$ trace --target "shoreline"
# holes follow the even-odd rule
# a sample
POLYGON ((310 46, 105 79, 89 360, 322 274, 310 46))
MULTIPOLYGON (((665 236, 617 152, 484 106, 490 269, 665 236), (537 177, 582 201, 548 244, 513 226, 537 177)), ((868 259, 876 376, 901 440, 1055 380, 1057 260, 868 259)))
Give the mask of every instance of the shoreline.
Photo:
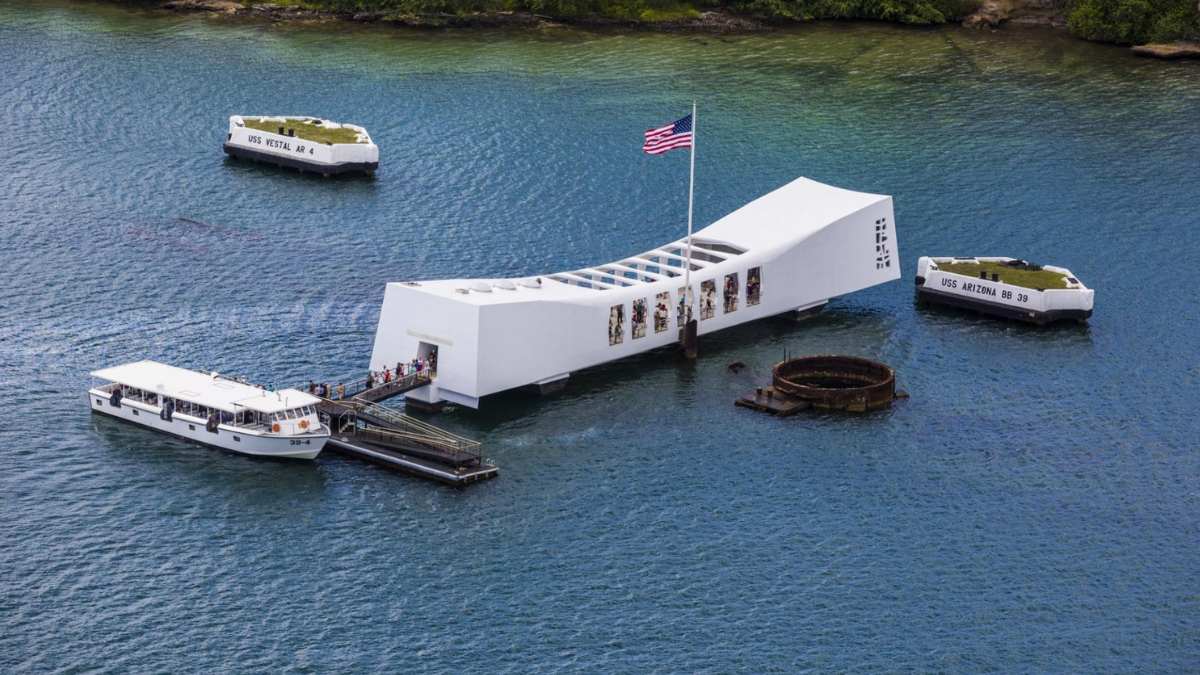
POLYGON ((181 13, 206 14, 214 17, 236 17, 273 23, 300 21, 341 21, 351 23, 380 24, 422 29, 463 28, 545 27, 560 26, 587 28, 629 28, 668 32, 696 32, 715 33, 769 30, 792 22, 770 20, 718 11, 704 12, 695 17, 649 21, 590 15, 574 17, 556 17, 521 11, 477 12, 469 14, 434 13, 426 14, 409 14, 379 11, 356 11, 329 9, 310 9, 295 5, 287 6, 267 3, 247 6, 232 0, 147 0, 142 6, 181 13))
MULTIPOLYGON (((407 14, 379 11, 359 11, 305 8, 298 5, 281 5, 270 3, 247 5, 231 0, 144 0, 139 6, 185 14, 206 15, 213 18, 233 17, 270 23, 295 22, 338 22, 387 25, 399 27, 433 30, 448 28, 476 28, 480 29, 557 27, 596 28, 619 28, 669 33, 703 33, 712 34, 767 31, 804 22, 794 20, 776 20, 715 10, 688 17, 650 21, 590 15, 571 17, 556 17, 521 11, 477 12, 469 14, 407 14)), ((977 10, 965 16, 956 17, 948 23, 958 23, 967 28, 995 30, 1006 24, 1067 30, 1067 11, 1054 0, 985 0, 977 10)), ((1177 42, 1168 44, 1144 44, 1128 46, 1135 55, 1163 60, 1200 59, 1200 44, 1177 42)))

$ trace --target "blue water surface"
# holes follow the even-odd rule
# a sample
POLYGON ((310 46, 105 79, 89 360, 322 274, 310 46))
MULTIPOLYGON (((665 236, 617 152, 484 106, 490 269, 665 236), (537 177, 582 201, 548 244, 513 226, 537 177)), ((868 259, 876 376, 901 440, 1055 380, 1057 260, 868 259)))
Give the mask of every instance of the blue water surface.
POLYGON ((415 32, 346 24, 270 25, 80 3, 12 2, 0 6, 0 380, 6 399, 0 437, 0 671, 21 673, 402 672, 412 673, 1195 672, 1200 661, 1200 436, 1196 267, 1200 264, 1200 66, 1135 59, 1124 50, 1041 30, 912 29, 866 23, 818 24, 744 35, 680 35, 563 29, 415 32), (564 394, 542 399, 511 393, 427 419, 482 442, 501 478, 463 491, 331 455, 305 465, 257 461, 194 446, 91 415, 83 395, 92 369, 145 357, 286 384, 365 370, 385 282, 416 278, 518 276, 617 260, 683 235, 688 154, 641 155, 641 132, 681 116, 699 100, 696 219, 702 225, 801 175, 851 189, 894 195, 903 280, 835 300, 823 315, 802 325, 764 321, 703 338, 695 364, 667 350, 575 374, 564 394), (912 277, 918 255, 1010 255, 1067 266, 1097 291, 1092 322, 1041 329, 912 305, 912 277), (911 398, 877 414, 769 418, 731 404, 766 379, 784 351, 872 356, 893 365, 911 398), (366 125, 382 149, 375 178, 322 178, 225 160, 219 147, 231 113, 313 114, 366 125))

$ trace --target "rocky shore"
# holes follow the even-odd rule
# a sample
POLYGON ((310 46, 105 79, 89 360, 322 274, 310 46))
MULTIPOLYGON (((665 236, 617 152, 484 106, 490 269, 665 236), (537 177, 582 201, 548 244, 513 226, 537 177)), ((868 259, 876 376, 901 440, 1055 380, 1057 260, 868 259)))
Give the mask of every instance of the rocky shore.
POLYGON ((1067 13, 1064 3, 1060 0, 984 0, 980 8, 963 19, 963 26, 975 28, 995 28, 1004 23, 1060 28, 1067 27, 1067 13))
MULTIPOLYGON (((585 16, 568 18, 552 17, 526 12, 482 12, 470 14, 403 14, 383 12, 357 12, 313 9, 270 3, 247 5, 231 0, 152 0, 149 4, 170 11, 243 17, 271 22, 292 21, 343 21, 365 23, 381 23, 420 28, 461 27, 528 27, 562 25, 641 28, 669 32, 740 32, 770 29, 780 23, 754 17, 718 11, 703 12, 693 17, 649 22, 598 16, 585 16)), ((980 29, 995 29, 1004 24, 1034 26, 1067 29, 1067 14, 1064 0, 984 0, 978 10, 962 18, 962 26, 980 29)), ((1137 55, 1163 59, 1200 58, 1200 45, 1186 42, 1168 44, 1135 45, 1131 49, 1137 55)))

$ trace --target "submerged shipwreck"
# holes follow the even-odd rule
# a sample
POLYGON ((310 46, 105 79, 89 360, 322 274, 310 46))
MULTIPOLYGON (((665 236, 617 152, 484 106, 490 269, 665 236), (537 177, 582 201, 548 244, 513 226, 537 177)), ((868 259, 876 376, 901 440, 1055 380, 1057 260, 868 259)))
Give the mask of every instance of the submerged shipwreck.
POLYGON ((693 234, 689 288, 684 288, 688 242, 686 238, 608 264, 533 277, 393 282, 387 285, 370 364, 375 369, 421 357, 436 362, 437 377, 429 385, 406 393, 406 405, 435 410, 447 401, 477 409, 483 396, 521 387, 532 387, 544 392, 563 387, 572 372, 682 341, 686 324, 694 318, 699 336, 776 314, 817 312, 832 298, 900 278, 892 202, 889 196, 851 191, 800 178, 758 199, 693 234))
POLYGON ((371 175, 379 166, 379 150, 363 127, 310 117, 240 116, 230 116, 228 136, 222 148, 230 156, 318 173, 326 176, 349 172, 364 172, 371 175))

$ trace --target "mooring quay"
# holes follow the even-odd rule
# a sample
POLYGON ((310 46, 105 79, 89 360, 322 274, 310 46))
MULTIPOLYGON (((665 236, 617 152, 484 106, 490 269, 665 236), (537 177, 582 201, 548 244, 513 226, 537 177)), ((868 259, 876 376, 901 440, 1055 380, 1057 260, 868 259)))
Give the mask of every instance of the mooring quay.
POLYGON ((383 400, 427 386, 433 381, 428 373, 418 373, 367 388, 365 380, 352 383, 341 399, 322 399, 317 406, 321 422, 329 427, 331 434, 327 446, 338 453, 452 485, 466 485, 498 476, 498 468, 483 460, 481 443, 453 434, 381 405, 383 400))

